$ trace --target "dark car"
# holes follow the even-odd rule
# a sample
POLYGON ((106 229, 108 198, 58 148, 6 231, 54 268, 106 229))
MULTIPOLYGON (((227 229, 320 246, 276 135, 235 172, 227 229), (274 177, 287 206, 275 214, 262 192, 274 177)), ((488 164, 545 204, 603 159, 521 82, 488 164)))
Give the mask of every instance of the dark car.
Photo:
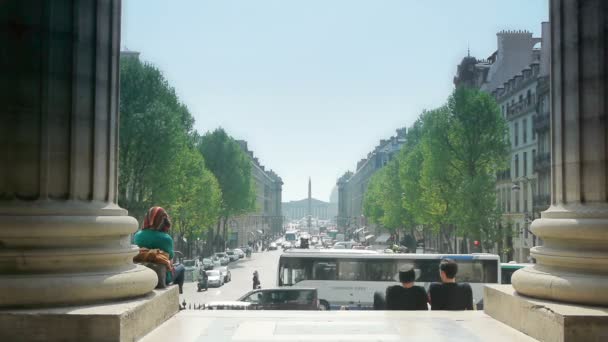
POLYGON ((313 288, 275 288, 273 289, 260 289, 251 291, 237 300, 241 302, 247 302, 253 304, 257 310, 320 310, 317 290, 313 288))

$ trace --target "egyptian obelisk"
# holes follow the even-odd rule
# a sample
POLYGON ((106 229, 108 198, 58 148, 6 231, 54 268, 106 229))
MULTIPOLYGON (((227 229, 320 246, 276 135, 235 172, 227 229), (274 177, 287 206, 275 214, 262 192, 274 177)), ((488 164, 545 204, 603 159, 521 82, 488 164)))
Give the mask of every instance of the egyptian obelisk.
POLYGON ((309 177, 308 189, 308 193, 307 220, 307 225, 309 233, 311 232, 312 209, 312 205, 311 184, 311 178, 309 177))

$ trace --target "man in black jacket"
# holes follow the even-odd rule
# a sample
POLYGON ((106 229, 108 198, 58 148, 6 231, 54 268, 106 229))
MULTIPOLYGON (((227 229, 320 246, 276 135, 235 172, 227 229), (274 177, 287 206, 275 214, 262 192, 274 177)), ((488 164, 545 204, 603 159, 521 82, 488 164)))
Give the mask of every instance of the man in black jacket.
POLYGON ((431 310, 473 310, 473 304, 472 289, 468 283, 456 283, 455 277, 458 271, 458 265, 453 259, 443 259, 440 263, 440 275, 442 282, 431 284, 429 288, 429 300, 431 304, 431 310))
POLYGON ((414 283, 416 277, 414 269, 410 268, 399 272, 399 279, 402 284, 388 287, 386 291, 386 310, 428 310, 427 304, 428 300, 426 292, 424 288, 420 286, 415 286, 414 283))

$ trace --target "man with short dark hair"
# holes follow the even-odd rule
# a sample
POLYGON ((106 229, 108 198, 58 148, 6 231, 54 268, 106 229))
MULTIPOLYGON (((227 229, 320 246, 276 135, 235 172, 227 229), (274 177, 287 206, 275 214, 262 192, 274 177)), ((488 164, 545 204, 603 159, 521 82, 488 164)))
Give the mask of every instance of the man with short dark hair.
POLYGON ((441 259, 439 270, 442 283, 432 283, 429 288, 429 299, 431 306, 431 310, 473 310, 473 304, 472 289, 468 283, 456 283, 455 277, 458 271, 458 265, 453 259, 441 259))
POLYGON ((416 276, 415 271, 413 267, 399 272, 399 281, 403 284, 388 287, 386 291, 386 302, 385 306, 386 310, 428 310, 428 300, 426 292, 424 288, 420 286, 415 286, 414 283, 416 276))

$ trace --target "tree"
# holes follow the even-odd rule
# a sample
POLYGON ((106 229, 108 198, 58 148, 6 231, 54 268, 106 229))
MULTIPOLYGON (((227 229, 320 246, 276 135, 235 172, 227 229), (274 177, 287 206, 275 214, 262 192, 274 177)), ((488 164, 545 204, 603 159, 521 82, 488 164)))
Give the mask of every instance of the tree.
POLYGON ((239 144, 226 133, 223 129, 219 128, 212 132, 209 132, 203 136, 199 144, 199 149, 204 157, 206 165, 215 176, 221 189, 221 199, 220 216, 217 222, 216 238, 220 236, 222 231, 221 240, 217 240, 216 247, 222 247, 226 240, 227 230, 227 222, 230 217, 249 212, 255 209, 255 189, 251 174, 251 163, 249 158, 243 151, 239 144))

